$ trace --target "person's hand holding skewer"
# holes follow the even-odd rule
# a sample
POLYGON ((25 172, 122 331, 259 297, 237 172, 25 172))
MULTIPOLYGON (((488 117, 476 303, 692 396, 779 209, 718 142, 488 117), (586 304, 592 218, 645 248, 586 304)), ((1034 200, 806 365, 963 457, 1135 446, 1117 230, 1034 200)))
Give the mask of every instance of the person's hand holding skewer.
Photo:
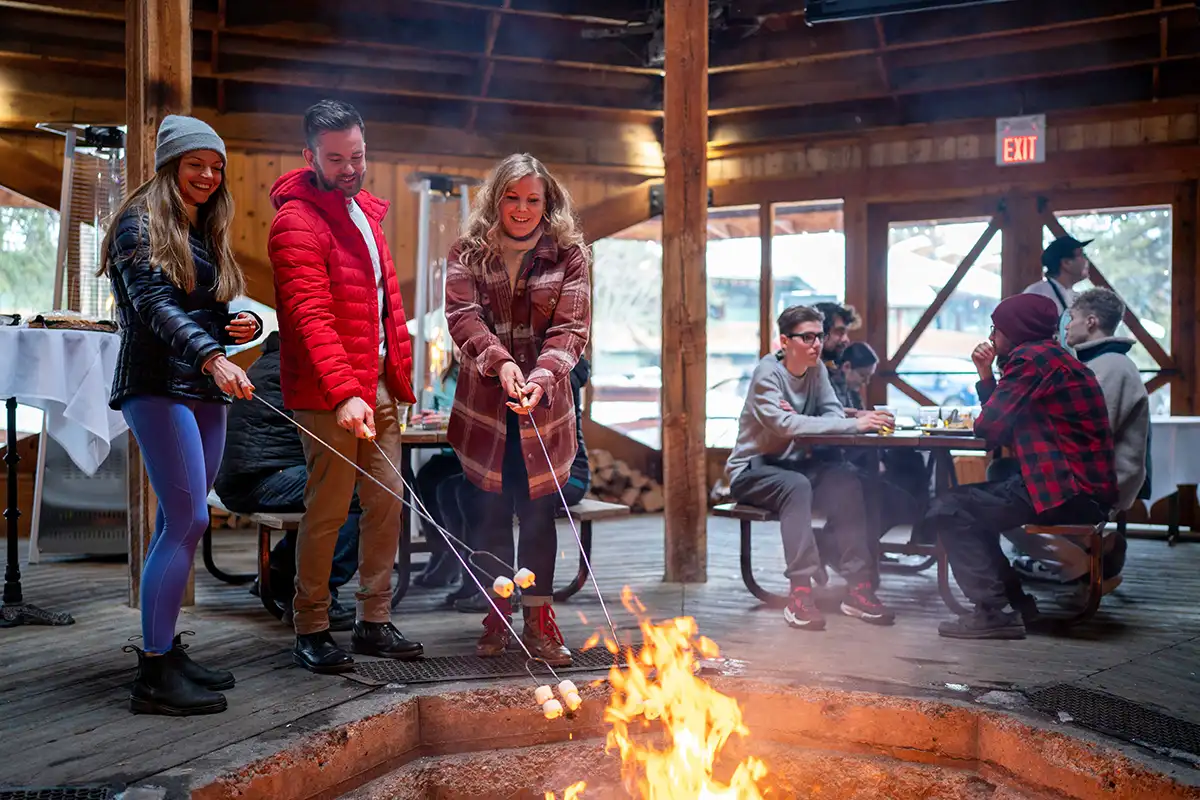
POLYGON ((222 391, 239 399, 249 400, 253 398, 254 386, 243 369, 221 354, 217 354, 207 361, 203 367, 203 371, 210 374, 217 386, 222 391))
POLYGON ((336 409, 335 416, 338 425, 354 434, 357 438, 368 439, 374 439, 376 433, 372 409, 360 397, 352 397, 339 404, 336 409))
POLYGON ((526 415, 530 414, 533 408, 537 406, 541 401, 544 395, 542 387, 537 382, 526 382, 519 388, 520 399, 519 403, 508 402, 509 407, 519 414, 526 415))

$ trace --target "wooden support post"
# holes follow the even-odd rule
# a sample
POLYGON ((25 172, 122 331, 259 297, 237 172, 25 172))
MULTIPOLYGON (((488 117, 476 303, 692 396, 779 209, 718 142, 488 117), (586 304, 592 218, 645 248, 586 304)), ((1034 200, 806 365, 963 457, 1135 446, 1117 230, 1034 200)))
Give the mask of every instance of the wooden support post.
POLYGON ((760 356, 764 356, 775 348, 774 323, 775 316, 774 303, 772 247, 774 220, 774 209, 772 203, 763 203, 759 209, 760 244, 761 248, 760 273, 760 312, 759 316, 760 336, 760 356))
POLYGON ((1005 202, 1002 236, 1001 297, 1008 297, 1022 292, 1025 288, 1042 277, 1041 261, 1043 224, 1037 205, 1038 199, 1026 194, 1010 194, 1005 202))
POLYGON ((1197 414, 1200 395, 1200 348, 1196 348, 1197 334, 1197 313, 1200 308, 1200 293, 1197 286, 1197 271, 1200 267, 1200 211, 1196 181, 1190 181, 1177 186, 1172 206, 1172 309, 1171 354, 1176 359, 1179 375, 1172 380, 1171 387, 1170 410, 1173 415, 1190 416, 1197 414))
MULTIPOLYGON (((192 106, 192 55, 191 0, 126 0, 126 117, 127 121, 126 154, 127 191, 131 191, 153 176, 157 130, 162 119, 169 114, 190 114, 192 106)), ((131 435, 128 461, 130 606, 139 607, 141 572, 154 526, 157 501, 146 474, 138 448, 131 435)), ((184 605, 194 604, 194 580, 190 578, 184 596, 184 605)))
MULTIPOLYGON (((855 223, 857 230, 865 232, 861 255, 854 251, 854 260, 848 260, 852 253, 848 251, 847 274, 847 297, 859 310, 864 323, 866 341, 875 349, 882 363, 886 364, 890 355, 888 338, 889 322, 887 287, 888 282, 889 218, 880 207, 863 204, 863 222, 855 223)), ((878 377, 868 384, 867 401, 870 405, 887 403, 888 380, 878 377)), ((847 240, 850 236, 852 215, 845 215, 847 240)))
POLYGON ((708 4, 705 0, 667 0, 665 10, 665 66, 664 111, 665 191, 663 225, 662 443, 665 485, 665 580, 671 582, 703 582, 707 580, 706 386, 706 353, 707 294, 706 275, 707 214, 708 4))

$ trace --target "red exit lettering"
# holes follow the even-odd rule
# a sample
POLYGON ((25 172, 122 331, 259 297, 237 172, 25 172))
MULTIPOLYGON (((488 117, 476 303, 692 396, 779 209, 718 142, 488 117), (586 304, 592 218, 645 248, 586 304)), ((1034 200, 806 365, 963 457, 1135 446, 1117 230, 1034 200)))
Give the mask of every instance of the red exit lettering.
POLYGON ((1021 136, 1005 137, 1003 141, 1002 158, 1005 163, 1021 163, 1035 161, 1038 135, 1021 136))

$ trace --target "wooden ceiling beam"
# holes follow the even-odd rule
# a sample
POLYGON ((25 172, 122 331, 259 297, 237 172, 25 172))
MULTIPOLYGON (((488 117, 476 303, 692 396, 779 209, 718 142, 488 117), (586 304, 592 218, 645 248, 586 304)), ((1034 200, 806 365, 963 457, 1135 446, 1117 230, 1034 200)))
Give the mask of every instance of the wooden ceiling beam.
MULTIPOLYGON (((859 133, 874 129, 1022 114, 1061 111, 1150 101, 1149 66, 1134 66, 1060 76, 1032 76, 1022 81, 983 83, 973 87, 904 94, 896 104, 876 91, 876 99, 855 99, 806 107, 801 115, 790 109, 724 115, 713 118, 710 130, 710 148, 719 150, 745 143, 779 142, 810 137, 859 133)), ((1163 97, 1178 96, 1192 92, 1196 70, 1190 68, 1191 80, 1181 77, 1177 85, 1164 80, 1163 97)))
POLYGON ((714 52, 710 69, 712 75, 728 72, 769 70, 806 64, 816 64, 916 50, 936 50, 949 47, 962 47, 995 39, 1013 39, 1031 34, 1151 18, 1175 12, 1195 14, 1195 3, 1164 2, 1161 8, 1150 6, 1130 10, 1124 0, 1097 0, 1087 3, 1066 3, 1032 6, 1028 13, 1013 15, 1010 8, 998 22, 981 25, 978 21, 979 8, 968 14, 957 11, 935 12, 889 17, 884 22, 887 46, 878 47, 873 21, 860 20, 806 29, 799 20, 778 31, 765 31, 733 48, 714 52), (907 20, 912 26, 900 27, 894 20, 907 20), (929 24, 940 18, 944 24, 929 24))
POLYGON ((1200 145, 1155 145, 1054 153, 1045 163, 1015 167, 998 166, 989 158, 835 171, 776 179, 743 179, 711 185, 714 206, 737 206, 768 202, 795 202, 853 196, 873 202, 907 201, 923 199, 999 196, 1014 191, 1064 190, 1127 184, 1174 183, 1200 176, 1200 145))
POLYGON ((214 72, 207 63, 197 64, 196 76, 260 85, 285 86, 340 91, 364 92, 385 97, 407 97, 520 107, 527 109, 558 109, 606 114, 615 119, 648 121, 662 116, 661 110, 651 107, 648 96, 616 90, 591 90, 581 93, 577 87, 561 84, 547 84, 525 89, 524 94, 516 94, 514 85, 502 84, 483 95, 471 78, 343 67, 336 71, 291 65, 269 66, 264 65, 244 66, 224 60, 222 71, 214 72))

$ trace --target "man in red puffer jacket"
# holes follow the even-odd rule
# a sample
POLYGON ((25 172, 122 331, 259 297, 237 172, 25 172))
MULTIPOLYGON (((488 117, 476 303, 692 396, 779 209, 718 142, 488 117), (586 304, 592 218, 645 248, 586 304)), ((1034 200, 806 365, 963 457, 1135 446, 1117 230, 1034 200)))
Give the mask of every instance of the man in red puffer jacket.
POLYGON ((402 482, 380 452, 399 465, 402 424, 414 399, 411 376, 411 346, 397 278, 381 225, 389 204, 361 190, 366 175, 364 125, 359 113, 349 104, 324 100, 305 112, 306 167, 280 176, 270 194, 277 211, 269 237, 280 330, 281 380, 284 402, 298 422, 338 452, 308 436, 302 436, 308 475, 304 498, 306 509, 297 535, 294 662, 316 673, 344 672, 353 668, 353 659, 335 643, 328 630, 329 580, 336 541, 357 485, 361 506, 357 616, 350 644, 356 653, 399 659, 420 658, 423 646, 405 639, 390 621, 390 578, 398 543, 402 506, 396 497, 361 476, 339 453, 399 495, 402 482))

